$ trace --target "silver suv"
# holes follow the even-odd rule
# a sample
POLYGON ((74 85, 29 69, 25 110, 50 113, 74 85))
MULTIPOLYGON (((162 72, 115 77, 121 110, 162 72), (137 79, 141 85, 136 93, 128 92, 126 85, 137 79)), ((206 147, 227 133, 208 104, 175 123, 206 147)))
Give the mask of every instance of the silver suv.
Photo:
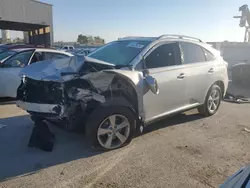
POLYGON ((153 38, 145 37, 128 37, 109 43, 90 54, 81 61, 76 57, 33 64, 24 69, 21 74, 22 82, 17 91, 17 106, 29 112, 35 123, 45 120, 62 126, 68 130, 77 130, 83 127, 87 137, 91 144, 100 146, 107 150, 118 148, 128 143, 137 131, 142 132, 144 126, 169 115, 195 108, 204 116, 210 116, 216 113, 228 86, 227 63, 222 59, 219 52, 200 40, 192 37, 173 35, 165 35, 153 38))

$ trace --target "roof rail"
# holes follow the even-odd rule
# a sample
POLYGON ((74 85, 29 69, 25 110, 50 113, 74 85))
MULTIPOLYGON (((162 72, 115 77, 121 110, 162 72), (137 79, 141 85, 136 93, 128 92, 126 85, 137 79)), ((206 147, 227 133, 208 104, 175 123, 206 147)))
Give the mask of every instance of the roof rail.
POLYGON ((196 41, 204 43, 203 42, 201 39, 196 38, 183 35, 168 34, 165 34, 160 36, 159 35, 158 39, 168 38, 172 38, 187 39, 196 40, 196 41))

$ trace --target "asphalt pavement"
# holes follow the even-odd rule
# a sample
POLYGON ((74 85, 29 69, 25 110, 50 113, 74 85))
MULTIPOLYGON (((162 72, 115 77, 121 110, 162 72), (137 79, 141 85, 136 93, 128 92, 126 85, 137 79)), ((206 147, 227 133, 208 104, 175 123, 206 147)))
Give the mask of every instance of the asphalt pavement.
POLYGON ((56 187, 60 188, 73 187, 165 187, 216 187, 226 179, 230 175, 250 161, 249 145, 250 143, 250 133, 245 131, 245 127, 250 129, 250 104, 236 104, 223 102, 220 109, 216 115, 208 118, 203 118, 194 110, 169 118, 163 120, 147 127, 143 135, 136 138, 127 146, 120 149, 107 152, 95 152, 87 150, 83 134, 69 133, 64 131, 54 126, 50 126, 56 136, 55 149, 51 152, 46 152, 33 148, 28 148, 27 146, 33 125, 27 113, 17 108, 14 101, 2 100, 0 106, 0 187, 11 187, 29 188, 40 187, 47 188, 56 187))

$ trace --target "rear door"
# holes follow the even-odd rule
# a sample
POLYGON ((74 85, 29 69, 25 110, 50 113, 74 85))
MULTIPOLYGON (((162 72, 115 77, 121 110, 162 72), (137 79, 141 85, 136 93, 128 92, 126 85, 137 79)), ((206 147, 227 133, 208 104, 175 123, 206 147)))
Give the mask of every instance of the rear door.
POLYGON ((185 74, 180 63, 180 52, 179 48, 178 43, 163 43, 156 46, 146 55, 145 60, 145 65, 148 70, 150 75, 154 77, 157 81, 159 86, 160 91, 158 95, 153 94, 151 91, 146 92, 143 98, 145 119, 147 123, 153 120, 179 109, 187 104, 187 100, 185 94, 186 83, 185 82, 185 74))
POLYGON ((180 42, 181 56, 181 61, 185 70, 186 76, 187 88, 186 92, 188 99, 188 103, 190 104, 194 104, 203 103, 207 93, 208 88, 211 86, 214 80, 215 62, 216 64, 215 59, 211 53, 203 48, 203 47, 194 43, 184 42, 180 42))

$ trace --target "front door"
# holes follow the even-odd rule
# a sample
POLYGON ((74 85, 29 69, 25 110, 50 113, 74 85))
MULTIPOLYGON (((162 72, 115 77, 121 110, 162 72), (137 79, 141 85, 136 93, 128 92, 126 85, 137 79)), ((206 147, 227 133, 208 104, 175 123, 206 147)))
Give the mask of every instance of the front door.
POLYGON ((145 119, 146 122, 150 122, 150 121, 173 112, 181 108, 187 104, 186 90, 185 73, 180 63, 180 52, 179 47, 177 43, 164 43, 155 47, 146 55, 145 60, 145 65, 149 72, 149 74, 157 80, 159 88, 159 93, 160 94, 156 95, 149 91, 144 95, 143 99, 145 119))
POLYGON ((25 67, 28 63, 30 59, 30 58, 34 51, 33 50, 29 50, 27 51, 21 52, 13 56, 8 59, 3 63, 3 67, 0 68, 0 97, 16 97, 16 93, 17 89, 21 82, 21 78, 20 78, 19 74, 23 67, 25 67))

